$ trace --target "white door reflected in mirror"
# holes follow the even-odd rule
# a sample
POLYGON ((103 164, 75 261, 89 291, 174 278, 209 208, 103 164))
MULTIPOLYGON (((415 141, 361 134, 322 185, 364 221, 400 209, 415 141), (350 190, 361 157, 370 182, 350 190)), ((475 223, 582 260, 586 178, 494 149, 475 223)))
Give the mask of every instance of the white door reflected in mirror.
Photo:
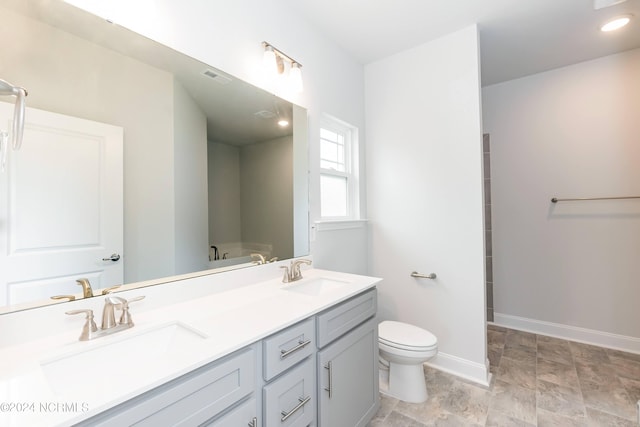
MULTIPOLYGON (((55 295, 79 294, 76 278, 87 277, 96 290, 123 283, 123 260, 115 262, 108 257, 113 253, 123 253, 123 130, 119 127, 27 107, 22 150, 8 153, 7 171, 0 175, 0 284, 0 305, 13 305, 46 300, 55 295)), ((13 112, 12 105, 0 101, 0 123, 9 123, 13 112)))

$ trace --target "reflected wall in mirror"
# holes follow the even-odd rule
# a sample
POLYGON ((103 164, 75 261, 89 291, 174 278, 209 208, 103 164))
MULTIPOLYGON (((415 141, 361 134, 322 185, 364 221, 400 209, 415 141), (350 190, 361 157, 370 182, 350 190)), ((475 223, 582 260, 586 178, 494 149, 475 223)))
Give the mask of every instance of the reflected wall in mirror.
MULTIPOLYGON (((51 295, 83 295, 75 279, 89 278, 95 292, 124 283, 156 284, 174 280, 174 276, 201 272, 208 275, 213 267, 251 266, 250 253, 260 253, 267 259, 284 259, 308 254, 307 127, 305 110, 231 76, 116 25, 57 0, 0 0, 3 23, 0 38, 13 41, 0 51, 0 78, 28 89, 25 139, 21 151, 8 152, 7 171, 0 174, 0 305, 6 310, 49 303, 51 295), (116 214, 107 214, 103 196, 119 188, 121 207, 116 214), (120 133, 121 164, 111 172, 103 162, 118 157, 118 143, 109 139, 120 133), (116 230, 108 233, 104 218, 114 219, 116 230), (277 126, 278 119, 286 119, 290 126, 277 126), (82 267, 68 267, 84 257, 82 267), (121 257, 116 262, 108 259, 113 253, 121 257), (105 243, 111 232, 117 238, 105 243)), ((8 127, 2 115, 0 131, 8 127)))

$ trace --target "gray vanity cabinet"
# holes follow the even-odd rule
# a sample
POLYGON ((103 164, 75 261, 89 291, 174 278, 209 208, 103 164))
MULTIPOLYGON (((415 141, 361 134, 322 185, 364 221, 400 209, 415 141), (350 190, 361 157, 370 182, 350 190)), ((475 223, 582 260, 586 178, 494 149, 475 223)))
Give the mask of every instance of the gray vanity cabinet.
POLYGON ((376 412, 379 404, 377 358, 376 290, 372 289, 297 323, 221 359, 204 366, 82 422, 76 425, 109 427, 140 426, 276 427, 352 427, 365 426, 376 412))
POLYGON ((285 374, 263 387, 264 426, 299 427, 305 427, 311 424, 315 417, 316 396, 315 391, 315 357, 311 357, 294 368, 289 369, 285 374))
POLYGON ((307 427, 315 418, 316 397, 315 388, 315 364, 316 342, 315 317, 311 317, 262 340, 263 378, 266 382, 262 389, 265 426, 293 427, 307 427))
MULTIPOLYGON (((257 372, 256 350, 255 345, 246 348, 187 374, 78 424, 84 426, 120 427, 125 426, 197 426, 207 422, 223 413, 255 392, 257 372)), ((250 423, 254 417, 258 417, 258 410, 254 400, 252 413, 247 413, 246 424, 250 423)))
POLYGON ((348 426, 358 427, 365 426, 375 414, 379 406, 378 383, 378 347, 377 324, 375 317, 376 309, 376 292, 373 290, 352 299, 318 316, 318 340, 324 346, 317 355, 318 401, 318 426, 323 427, 348 426))

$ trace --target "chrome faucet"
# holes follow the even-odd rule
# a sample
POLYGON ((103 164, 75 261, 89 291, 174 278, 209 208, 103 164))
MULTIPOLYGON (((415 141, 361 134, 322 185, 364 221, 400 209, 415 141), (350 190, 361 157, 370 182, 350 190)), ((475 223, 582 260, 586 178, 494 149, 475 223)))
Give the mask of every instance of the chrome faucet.
POLYGON ((134 326, 129 310, 129 303, 143 299, 145 296, 140 296, 127 300, 120 297, 109 296, 105 298, 105 303, 103 311, 101 329, 98 329, 95 323, 94 318, 93 310, 85 309, 74 310, 65 312, 68 315, 72 315, 84 313, 86 314, 85 322, 79 340, 84 341, 90 340, 115 333, 125 329, 128 329, 134 326), (118 322, 116 324, 115 315, 115 309, 119 309, 123 312, 118 322))
POLYGON ((264 255, 263 255, 259 253, 254 253, 250 254, 251 258, 255 260, 251 261, 255 264, 260 265, 262 265, 266 263, 266 259, 265 259, 264 255))
POLYGON ((93 291, 90 284, 89 279, 83 278, 76 280, 77 284, 81 286, 83 291, 83 298, 93 297, 93 291))
POLYGON ((311 260, 305 259, 298 259, 300 260, 295 260, 290 263, 290 267, 284 266, 279 267, 285 269, 284 275, 282 281, 285 283, 293 282, 302 279, 302 274, 300 268, 302 264, 310 265, 312 264, 311 260))
POLYGON ((268 260, 262 254, 258 253, 252 253, 250 255, 253 260, 252 262, 257 265, 261 265, 274 262, 278 260, 278 257, 274 257, 268 260))

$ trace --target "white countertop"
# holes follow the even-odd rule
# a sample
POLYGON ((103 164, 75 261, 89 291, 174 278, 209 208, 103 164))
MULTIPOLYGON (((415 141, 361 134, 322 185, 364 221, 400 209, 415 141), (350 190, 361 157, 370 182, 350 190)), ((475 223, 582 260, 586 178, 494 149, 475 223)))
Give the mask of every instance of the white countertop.
MULTIPOLYGON (((83 342, 78 341, 84 315, 78 315, 76 330, 54 334, 0 348, 0 426, 68 426, 88 418, 246 346, 375 286, 380 279, 317 269, 303 269, 304 280, 287 284, 278 277, 173 304, 167 304, 145 311, 144 304, 153 307, 154 293, 152 289, 139 290, 146 295, 145 300, 132 303, 130 309, 135 327, 105 337, 83 342), (166 330, 168 335, 176 328, 186 332, 188 341, 168 348, 138 349, 140 337, 160 336, 166 330), (314 296, 291 291, 286 288, 306 283, 319 278, 334 279, 345 284, 314 296), (147 350, 158 357, 146 357, 141 365, 140 354, 147 350), (112 350, 116 352, 106 360, 100 360, 112 350), (73 386, 77 383, 91 386, 73 386), (80 353, 81 358, 72 358, 80 353)), ((99 327, 101 310, 94 312, 99 327)), ((66 309, 59 308, 61 317, 66 309)))

